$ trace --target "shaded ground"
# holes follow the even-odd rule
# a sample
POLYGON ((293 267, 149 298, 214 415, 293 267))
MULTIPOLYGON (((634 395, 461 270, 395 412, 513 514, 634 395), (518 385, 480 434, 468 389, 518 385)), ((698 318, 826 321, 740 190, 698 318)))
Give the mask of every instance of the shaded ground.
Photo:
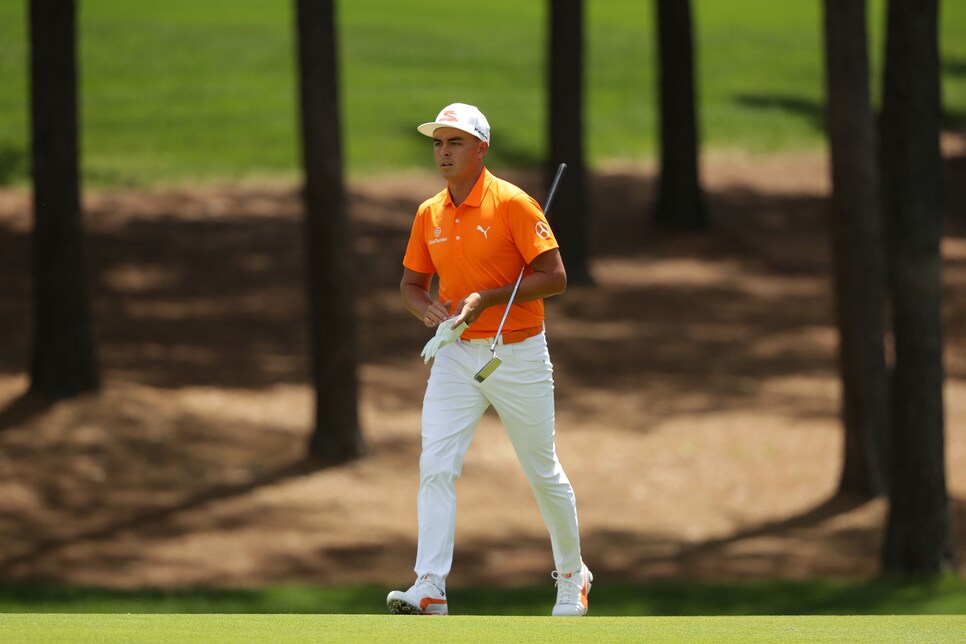
MULTIPOLYGON (((122 587, 193 585, 228 586, 294 582, 406 584, 413 560, 420 399, 428 370, 417 357, 428 331, 404 312, 398 298, 399 263, 415 206, 440 185, 429 173, 352 186, 351 207, 356 226, 363 423, 370 449, 368 458, 342 468, 320 469, 300 460, 310 428, 298 194, 290 185, 206 187, 164 192, 105 192, 89 196, 86 205, 95 320, 107 389, 99 396, 49 406, 22 400, 29 346, 29 203, 23 191, 0 191, 0 560, 0 580, 48 580, 122 587)), ((548 303, 551 350, 557 370, 559 452, 577 492, 586 557, 599 579, 860 577, 874 575, 886 504, 830 500, 837 484, 841 440, 824 214, 827 185, 825 162, 818 156, 749 158, 712 158, 704 168, 715 232, 688 236, 662 236, 639 223, 653 195, 653 168, 612 168, 593 179, 595 287, 574 288, 548 303)), ((552 559, 536 506, 495 416, 482 422, 459 483, 460 511, 453 584, 548 582, 552 559)), ((945 258, 947 464, 956 546, 966 571, 966 145, 950 140, 945 258)), ((541 198, 544 189, 532 176, 510 176, 541 198)))

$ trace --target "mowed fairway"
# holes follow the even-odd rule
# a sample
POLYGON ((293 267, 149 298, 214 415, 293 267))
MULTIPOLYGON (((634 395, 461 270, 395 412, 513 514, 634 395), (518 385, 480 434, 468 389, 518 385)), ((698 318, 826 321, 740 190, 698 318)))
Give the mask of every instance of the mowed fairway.
POLYGON ((311 615, 144 615, 23 614, 0 616, 0 641, 36 642, 310 642, 542 642, 565 641, 600 642, 886 642, 966 642, 966 616, 796 616, 756 617, 607 617, 566 620, 546 617, 479 617, 409 618, 386 616, 311 615))

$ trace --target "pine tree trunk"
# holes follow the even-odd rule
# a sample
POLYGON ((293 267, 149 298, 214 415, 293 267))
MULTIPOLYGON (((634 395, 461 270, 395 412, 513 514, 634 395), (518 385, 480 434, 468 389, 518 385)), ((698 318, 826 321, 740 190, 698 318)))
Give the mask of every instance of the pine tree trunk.
POLYGON ((335 8, 333 0, 297 0, 297 42, 300 77, 300 96, 303 160, 305 171, 306 246, 312 368, 316 394, 315 428, 309 443, 309 452, 312 457, 327 463, 342 463, 361 456, 365 450, 359 422, 354 300, 354 256, 346 206, 341 154, 340 118, 336 52, 335 8))
POLYGON ((99 390, 100 382, 89 309, 80 203, 77 100, 75 3, 71 0, 30 0, 30 36, 31 118, 34 225, 32 235, 34 282, 34 331, 31 370, 31 392, 58 398, 99 390))
POLYGON ((588 220, 589 216, 583 121, 583 60, 584 56, 583 21, 583 0, 550 0, 549 104, 550 140, 550 178, 554 175, 560 162, 568 164, 567 179, 560 184, 553 206, 552 225, 571 284, 589 284, 593 283, 588 264, 588 220))
POLYGON ((825 27, 827 102, 827 124, 831 155, 832 190, 830 216, 837 326, 839 331, 839 362, 843 396, 844 455, 839 492, 868 497, 884 494, 887 490, 888 464, 887 449, 891 441, 888 380, 884 349, 886 287, 884 245, 873 115, 870 98, 866 29, 866 0, 825 0, 825 27))
POLYGON ((886 218, 889 243, 889 279, 894 311, 895 360, 895 448, 883 560, 886 570, 911 573, 935 573, 953 568, 947 489, 945 480, 940 255, 941 213, 939 177, 941 169, 939 141, 940 123, 937 0, 889 0, 882 124, 882 155, 886 218))
POLYGON ((690 0, 656 0, 659 52, 660 171, 655 221, 660 226, 679 230, 707 228, 707 215, 699 178, 698 155, 698 131, 696 109, 695 75, 690 0))

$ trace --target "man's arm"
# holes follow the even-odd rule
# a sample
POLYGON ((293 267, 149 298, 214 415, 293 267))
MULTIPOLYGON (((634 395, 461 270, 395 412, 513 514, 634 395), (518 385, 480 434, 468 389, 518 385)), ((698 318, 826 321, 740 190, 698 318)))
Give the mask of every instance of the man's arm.
POLYGON ((451 302, 441 303, 432 299, 429 292, 434 273, 420 273, 404 267, 403 276, 400 285, 400 292, 406 308, 416 317, 422 320, 426 326, 433 327, 449 317, 449 308, 451 302))
MULTIPOLYGON (((529 265, 533 272, 523 278, 513 302, 524 302, 547 298, 562 293, 566 290, 567 280, 566 272, 558 249, 551 249, 537 256, 529 265)), ((495 305, 506 304, 509 300, 515 283, 469 294, 457 306, 458 317, 454 322, 454 327, 464 321, 470 325, 480 316, 485 309, 495 305)))

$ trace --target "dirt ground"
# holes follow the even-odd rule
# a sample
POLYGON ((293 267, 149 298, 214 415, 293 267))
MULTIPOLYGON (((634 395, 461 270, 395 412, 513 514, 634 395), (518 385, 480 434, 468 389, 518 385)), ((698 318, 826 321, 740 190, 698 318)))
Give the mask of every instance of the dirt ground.
MULTIPOLYGON (((313 401, 307 371, 300 207, 295 185, 276 183, 94 192, 85 198, 94 317, 105 386, 101 395, 53 404, 23 398, 30 345, 29 195, 21 190, 0 190, 0 580, 35 580, 117 587, 238 587, 284 583, 405 585, 413 573, 420 400, 428 370, 417 356, 429 332, 404 312, 398 298, 399 263, 415 206, 441 186, 432 173, 414 173, 351 186, 359 296, 361 421, 369 451, 366 458, 342 467, 322 469, 303 460, 313 401)), ((559 453, 577 493, 585 557, 600 583, 650 579, 861 578, 875 575, 887 503, 835 498, 842 444, 825 218, 828 174, 823 155, 754 157, 716 154, 702 168, 714 228, 706 234, 663 235, 642 223, 653 195, 654 169, 649 166, 610 167, 592 178, 594 286, 576 287, 548 302, 548 332, 556 371, 559 453)), ((548 583, 553 558, 536 506, 496 417, 488 414, 479 428, 460 480, 457 549, 451 585, 548 583)), ((962 574, 966 565, 966 138, 946 140, 947 227, 944 241, 947 476, 955 545, 962 574)), ((542 198, 545 189, 535 175, 506 175, 542 198)))

